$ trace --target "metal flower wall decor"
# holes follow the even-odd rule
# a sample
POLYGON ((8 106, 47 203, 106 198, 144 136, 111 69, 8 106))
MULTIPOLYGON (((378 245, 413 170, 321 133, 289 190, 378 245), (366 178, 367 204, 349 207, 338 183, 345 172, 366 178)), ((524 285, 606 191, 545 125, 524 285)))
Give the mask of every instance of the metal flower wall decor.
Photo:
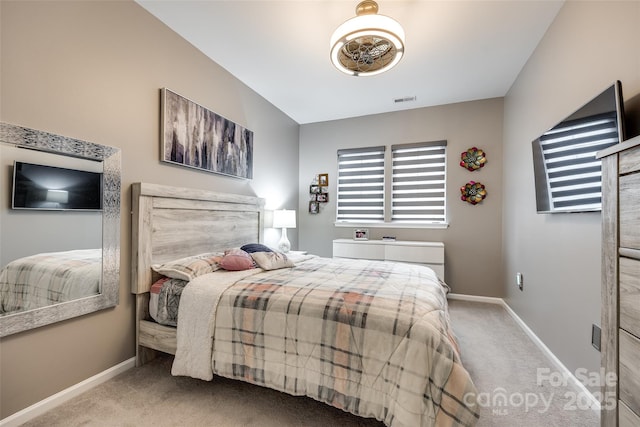
POLYGON ((486 198, 487 192, 484 185, 478 182, 470 181, 460 188, 461 194, 461 200, 469 203, 475 205, 482 202, 486 198))
POLYGON ((463 167, 472 172, 477 170, 485 166, 487 159, 484 150, 480 149, 476 147, 472 147, 465 151, 461 153, 461 159, 460 166, 463 167))

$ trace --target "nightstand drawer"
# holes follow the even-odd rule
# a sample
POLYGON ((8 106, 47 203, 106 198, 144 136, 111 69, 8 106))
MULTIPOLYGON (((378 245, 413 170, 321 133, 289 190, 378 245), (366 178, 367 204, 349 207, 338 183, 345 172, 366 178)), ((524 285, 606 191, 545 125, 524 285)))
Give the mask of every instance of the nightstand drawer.
POLYGON ((640 340, 623 330, 619 330, 619 387, 620 399, 636 414, 640 413, 640 366, 638 363, 638 355, 640 355, 640 340))
POLYGON ((621 257, 620 260, 619 298, 620 314, 620 327, 624 329, 637 337, 640 337, 640 260, 621 257))

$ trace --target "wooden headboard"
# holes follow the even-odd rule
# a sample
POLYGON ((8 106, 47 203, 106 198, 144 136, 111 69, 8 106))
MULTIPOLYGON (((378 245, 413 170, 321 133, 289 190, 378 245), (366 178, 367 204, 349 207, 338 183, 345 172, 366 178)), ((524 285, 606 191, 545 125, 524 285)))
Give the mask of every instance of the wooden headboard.
POLYGON ((144 183, 134 183, 132 187, 132 282, 131 287, 134 294, 148 293, 154 279, 150 265, 201 253, 220 251, 252 242, 262 242, 263 233, 264 199, 254 197, 144 183))

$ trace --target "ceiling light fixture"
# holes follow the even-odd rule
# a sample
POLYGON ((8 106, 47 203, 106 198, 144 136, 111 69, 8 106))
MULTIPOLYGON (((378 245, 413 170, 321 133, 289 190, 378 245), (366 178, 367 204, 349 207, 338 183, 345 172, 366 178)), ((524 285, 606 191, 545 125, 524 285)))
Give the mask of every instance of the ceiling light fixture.
POLYGON ((371 0, 366 0, 359 3, 356 9, 356 17, 350 19, 338 27, 333 34, 330 41, 332 62, 339 70, 350 75, 359 76, 368 76, 378 74, 388 70, 397 64, 403 56, 405 39, 404 31, 400 24, 392 18, 382 15, 378 15, 378 4, 371 0))

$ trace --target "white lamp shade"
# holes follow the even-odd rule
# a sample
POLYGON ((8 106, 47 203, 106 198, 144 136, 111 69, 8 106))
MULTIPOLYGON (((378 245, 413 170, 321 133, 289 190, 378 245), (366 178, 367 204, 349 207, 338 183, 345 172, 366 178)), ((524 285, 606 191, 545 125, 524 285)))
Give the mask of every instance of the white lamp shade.
POLYGON ((296 228, 296 210, 275 210, 273 213, 273 228, 296 228))

